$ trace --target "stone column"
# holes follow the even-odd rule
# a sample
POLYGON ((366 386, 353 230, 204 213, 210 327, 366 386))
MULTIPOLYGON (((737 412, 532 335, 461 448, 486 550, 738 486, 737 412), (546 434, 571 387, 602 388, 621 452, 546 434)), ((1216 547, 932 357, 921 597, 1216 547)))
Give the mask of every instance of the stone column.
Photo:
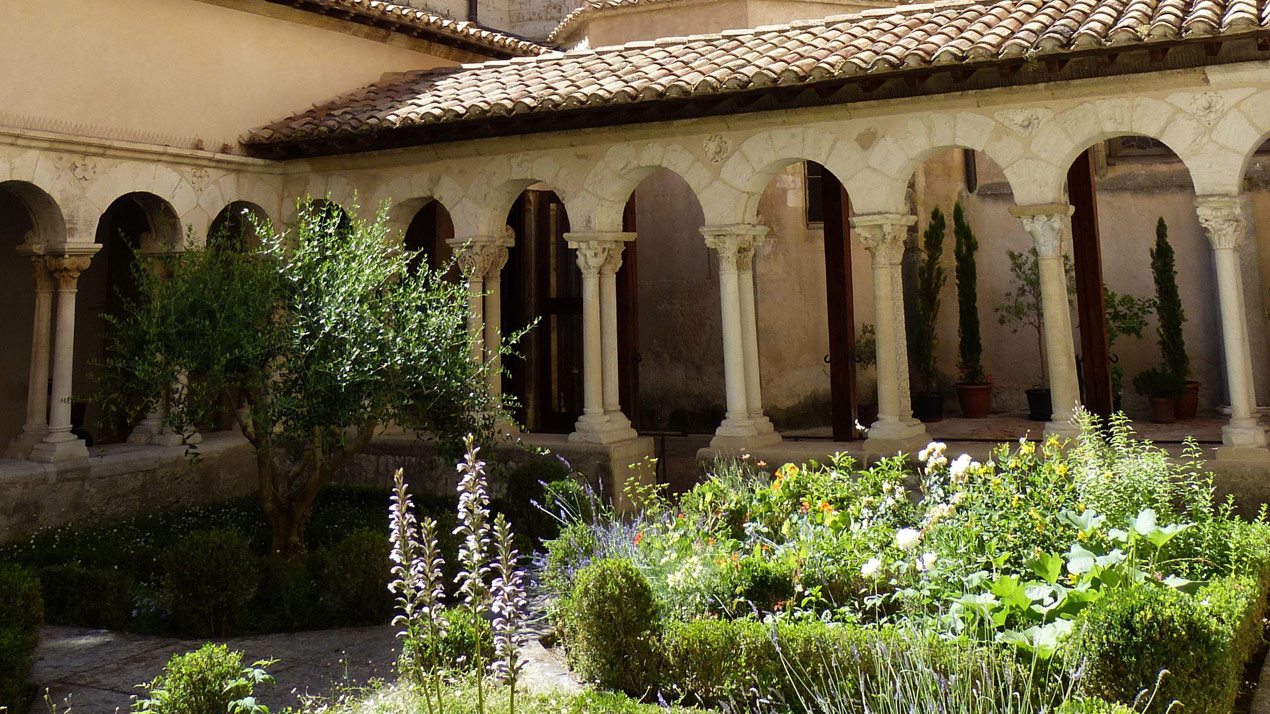
POLYGON ((865 214, 852 217, 851 223, 864 247, 871 253, 874 291, 879 416, 876 422, 869 426, 864 448, 867 454, 892 455, 898 452, 915 454, 930 441, 924 425, 912 415, 901 267, 908 227, 916 222, 916 216, 900 214, 865 214))
POLYGON ((1265 428, 1259 423, 1255 400, 1254 377, 1239 255, 1239 248, 1249 228, 1248 195, 1235 196, 1197 196, 1195 202, 1198 218, 1214 250, 1223 344, 1226 364, 1226 376, 1231 408, 1231 420, 1223 429, 1223 446, 1218 449, 1217 458, 1227 460, 1270 460, 1265 428))
POLYGON ((507 259, 507 248, 492 239, 463 239, 450 242, 456 252, 461 272, 467 284, 469 298, 468 332, 471 343, 471 358, 473 362, 484 363, 491 333, 486 326, 486 280, 495 265, 500 271, 507 259))
POLYGON ((583 345, 584 411, 569 438, 570 442, 609 444, 636 438, 636 433, 620 409, 617 374, 616 273, 620 266, 625 241, 634 236, 627 233, 567 233, 565 237, 570 247, 577 251, 577 262, 583 277, 583 345))
MULTIPOLYGON (((737 266, 738 270, 740 303, 745 360, 746 399, 750 417, 760 434, 774 434, 775 430, 769 418, 765 415, 762 396, 757 325, 756 294, 753 265, 757 249, 768 240, 769 229, 765 226, 737 226, 738 231, 750 237, 749 245, 738 252, 737 266)), ((777 442, 780 437, 776 435, 777 442)))
POLYGON ((1051 421, 1045 426, 1045 433, 1070 438, 1076 436, 1078 429, 1071 419, 1079 402, 1079 386, 1075 358, 1075 352, 1064 258, 1069 218, 1074 208, 1065 204, 1048 205, 1010 208, 1010 212, 1021 220, 1025 229, 1033 239, 1038 255, 1038 265, 1042 302, 1042 315, 1052 403, 1051 421))
POLYGON ((30 453, 32 448, 44 438, 48 428, 48 386, 50 363, 50 347, 54 281, 44 256, 33 252, 30 256, 35 284, 35 301, 28 385, 28 393, 25 425, 22 432, 8 447, 5 453, 6 458, 25 459, 30 453))
POLYGON ((485 323, 484 328, 484 341, 485 357, 489 370, 487 376, 490 393, 501 398, 502 393, 501 334, 501 272, 509 258, 507 248, 503 246, 496 246, 484 280, 485 290, 483 315, 485 323))
POLYGON ((45 462, 61 462, 88 458, 88 451, 84 441, 71 433, 71 408, 74 350, 75 316, 75 304, 78 277, 90 265, 91 256, 101 247, 95 244, 78 247, 77 252, 47 257, 46 264, 57 285, 56 314, 52 364, 52 394, 48 429, 42 441, 33 447, 29 456, 31 460, 45 462))

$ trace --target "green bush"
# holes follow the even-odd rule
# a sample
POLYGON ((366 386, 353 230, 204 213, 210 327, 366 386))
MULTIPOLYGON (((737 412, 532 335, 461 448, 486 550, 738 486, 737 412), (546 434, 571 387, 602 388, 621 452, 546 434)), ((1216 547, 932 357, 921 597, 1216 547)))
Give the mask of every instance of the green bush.
POLYGON ((569 478, 569 469, 563 462, 553 458, 534 458, 511 466, 506 475, 506 494, 498 505, 514 528, 517 535, 525 539, 529 545, 535 548, 542 542, 555 537, 559 529, 559 522, 552 517, 550 487, 556 483, 569 478))
POLYGON ((1149 584, 1112 592, 1087 612, 1077 644, 1081 657, 1088 657, 1088 668, 1080 687, 1086 694, 1131 705, 1139 693, 1159 685, 1150 712, 1163 712, 1174 699, 1182 703, 1188 713, 1223 714, 1232 710, 1245 664, 1259 640, 1266 596, 1265 585, 1247 577, 1217 579, 1192 596, 1170 588, 1149 584))
POLYGON ((237 623, 247 602, 256 591, 259 579, 259 565, 250 550, 247 537, 235 529, 215 529, 190 533, 172 546, 163 555, 165 589, 171 604, 173 618, 193 631, 220 636, 228 635, 237 623))
POLYGON ((566 638, 568 659, 578 674, 607 688, 623 690, 636 695, 644 694, 646 673, 652 664, 653 650, 658 628, 658 604, 647 580, 631 562, 624 560, 599 560, 578 573, 571 596, 560 608, 561 626, 566 638))
POLYGON ((77 562, 55 565, 39 568, 37 572, 40 581, 47 621, 53 624, 82 627, 118 629, 130 618, 133 610, 133 582, 127 573, 117 569, 100 567, 88 568, 77 562))
POLYGON ((358 528, 348 533, 334 545, 317 553, 319 599, 323 610, 348 623, 358 625, 382 624, 391 620, 394 600, 387 586, 390 579, 389 541, 383 527, 377 530, 358 528))
POLYGON ((308 556, 303 554, 292 558, 273 556, 264 559, 261 574, 260 586, 250 605, 250 620, 248 624, 253 631, 295 631, 317 624, 323 617, 326 627, 343 620, 333 618, 327 613, 319 613, 317 605, 317 582, 308 556))
POLYGON ((147 696, 133 704, 133 711, 148 714, 225 714, 230 711, 251 714, 260 710, 251 699, 256 684, 274 682, 263 669, 271 663, 261 661, 246 669, 242 663, 243 653, 229 650, 226 646, 209 643, 196 651, 173 656, 165 666, 163 673, 146 686, 147 696))
POLYGON ((24 704, 28 678, 31 670, 43 620, 43 607, 38 580, 24 569, 10 565, 0 565, 0 710, 6 707, 15 712, 25 711, 24 704))

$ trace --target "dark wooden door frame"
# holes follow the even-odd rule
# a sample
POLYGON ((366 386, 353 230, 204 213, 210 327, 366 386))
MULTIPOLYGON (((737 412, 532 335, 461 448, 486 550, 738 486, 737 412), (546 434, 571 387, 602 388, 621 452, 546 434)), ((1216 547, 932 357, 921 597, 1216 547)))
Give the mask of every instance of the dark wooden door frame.
POLYGON ((1074 209, 1072 216, 1073 253, 1081 344, 1084 405, 1092 413, 1107 419, 1113 410, 1104 290, 1093 157, 1091 149, 1086 149, 1077 158, 1069 169, 1067 178, 1069 199, 1074 209))
POLYGON ((836 441, 851 441, 859 438, 855 426, 858 400, 856 383, 854 297, 853 290, 850 224, 850 202, 845 188, 831 172, 823 169, 822 188, 824 212, 824 236, 829 345, 832 438, 836 441))

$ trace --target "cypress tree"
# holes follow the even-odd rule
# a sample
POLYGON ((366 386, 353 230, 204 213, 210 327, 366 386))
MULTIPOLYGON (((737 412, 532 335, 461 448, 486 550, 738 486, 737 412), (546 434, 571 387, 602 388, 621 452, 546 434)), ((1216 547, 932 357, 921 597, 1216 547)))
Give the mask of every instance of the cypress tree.
POLYGON ((1174 251, 1168 239, 1167 225, 1161 216, 1157 222, 1155 247, 1150 250, 1151 266, 1155 285, 1158 321, 1158 338, 1165 369, 1176 376, 1184 378, 1189 374, 1189 360, 1184 343, 1183 326, 1186 318, 1181 302, 1177 281, 1174 251))
POLYGON ((959 311, 959 366, 962 372, 962 382, 968 384, 981 384, 986 382, 986 376, 982 364, 982 347, 977 298, 977 271, 975 255, 978 247, 977 239, 965 218, 962 207, 959 202, 954 205, 955 273, 959 311))
POLYGON ((921 381, 920 388, 923 392, 932 393, 937 391, 935 362, 936 333, 940 301, 940 293, 946 281, 946 275, 941 262, 946 225, 946 221, 941 211, 937 207, 932 211, 929 224, 923 235, 923 251, 917 267, 916 313, 917 323, 913 338, 913 357, 921 381))

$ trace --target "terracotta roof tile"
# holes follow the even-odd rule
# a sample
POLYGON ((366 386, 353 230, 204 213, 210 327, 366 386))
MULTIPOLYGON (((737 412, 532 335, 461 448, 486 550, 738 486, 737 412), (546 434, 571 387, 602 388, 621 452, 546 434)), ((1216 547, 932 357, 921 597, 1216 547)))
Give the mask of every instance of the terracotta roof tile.
POLYGON ((1047 55, 1069 51, 1217 33, 1233 34, 1270 28, 1270 19, 1260 0, 1000 0, 991 4, 909 6, 789 25, 569 52, 553 52, 535 57, 413 72, 354 92, 299 115, 253 131, 243 140, 246 145, 293 142, 334 134, 369 134, 407 127, 581 107, 595 107, 720 93, 776 85, 791 85, 932 66, 1047 55))
POLYGON ((472 22, 455 20, 430 13, 424 10, 380 0, 267 0, 272 3, 293 6, 303 10, 405 32, 413 36, 426 37, 430 35, 442 43, 464 46, 476 52, 484 51, 495 56, 534 56, 546 52, 548 48, 540 44, 481 26, 472 22))

